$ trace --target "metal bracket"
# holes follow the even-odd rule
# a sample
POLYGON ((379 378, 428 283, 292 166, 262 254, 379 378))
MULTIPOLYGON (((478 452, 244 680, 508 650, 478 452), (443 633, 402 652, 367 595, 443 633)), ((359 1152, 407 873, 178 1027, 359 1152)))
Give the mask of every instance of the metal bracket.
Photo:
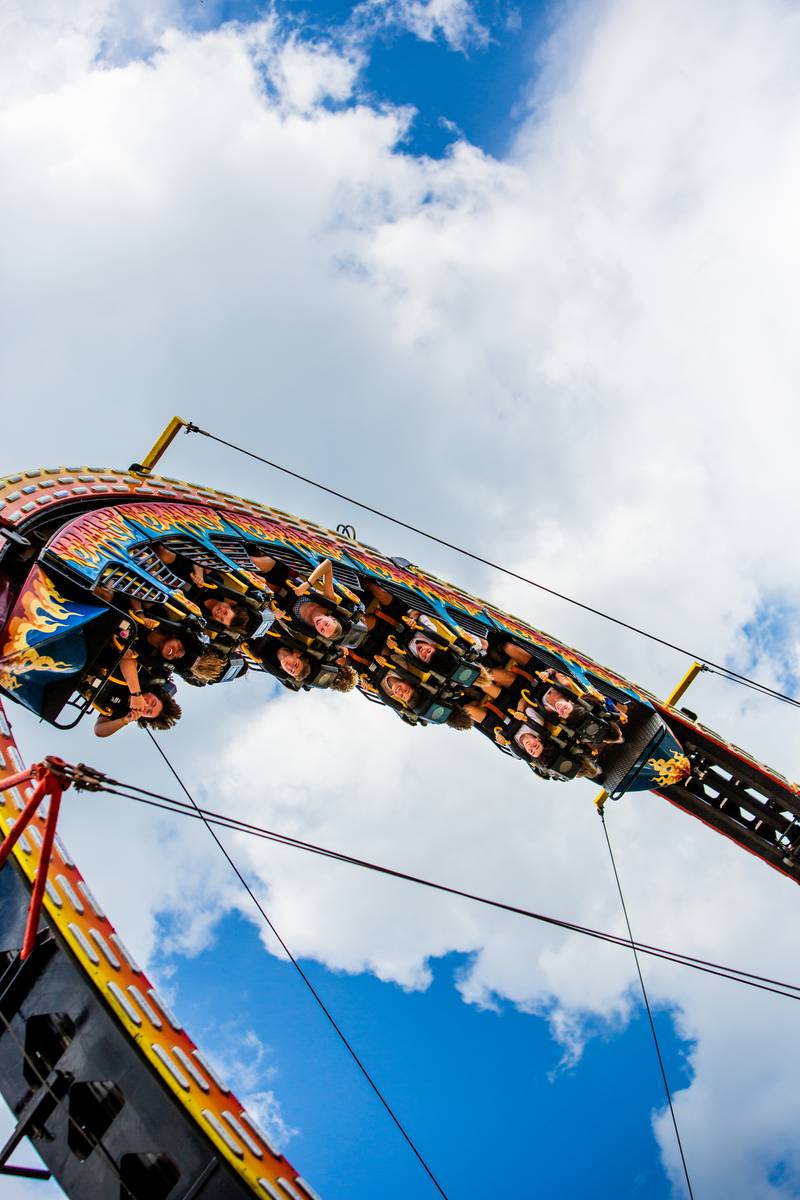
POLYGON ((56 1069, 45 1079, 23 1108, 13 1132, 0 1151, 0 1173, 12 1175, 21 1175, 25 1177, 43 1180, 49 1179, 51 1175, 49 1171, 33 1168, 14 1167, 8 1165, 8 1159, 25 1137, 41 1138, 45 1136, 45 1123, 68 1092, 73 1078, 67 1073, 56 1069))
POLYGON ((52 1178, 51 1172, 45 1169, 10 1165, 2 1165, 0 1168, 0 1175, 17 1177, 35 1180, 47 1181, 52 1178))
POLYGON ((129 469, 131 473, 144 477, 149 476, 157 463, 174 440, 179 431, 183 428, 189 431, 194 428, 191 423, 175 415, 162 432, 141 463, 132 463, 129 469))

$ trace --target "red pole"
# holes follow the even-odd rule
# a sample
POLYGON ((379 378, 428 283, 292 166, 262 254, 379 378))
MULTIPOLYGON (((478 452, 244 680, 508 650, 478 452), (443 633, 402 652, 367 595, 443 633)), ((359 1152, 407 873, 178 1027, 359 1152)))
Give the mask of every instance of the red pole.
POLYGON ((8 789, 30 781, 38 766, 34 766, 16 774, 0 779, 0 791, 4 791, 8 789))
POLYGON ((4 866, 12 850, 35 815, 45 795, 49 795, 51 800, 46 820, 39 861, 31 898, 21 955, 22 960, 27 958, 34 947, 52 852, 56 827, 63 790, 70 785, 59 769, 65 767, 61 758, 51 757, 23 772, 0 781, 0 791, 36 777, 38 782, 30 798, 0 845, 0 869, 4 866))
POLYGON ((47 773, 37 784, 31 797, 11 828, 0 846, 0 869, 4 865, 11 851, 26 827, 30 822, 48 790, 48 783, 54 778, 47 773))
POLYGON ((39 786, 48 791, 51 798, 45 828, 36 878, 31 899, 21 955, 22 960, 26 959, 34 947, 49 867, 62 794, 62 783, 48 771, 39 786))

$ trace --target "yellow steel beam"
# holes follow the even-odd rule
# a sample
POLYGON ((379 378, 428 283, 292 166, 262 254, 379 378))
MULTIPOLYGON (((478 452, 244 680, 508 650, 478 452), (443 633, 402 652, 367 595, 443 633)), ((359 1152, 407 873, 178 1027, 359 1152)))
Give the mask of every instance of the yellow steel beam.
POLYGON ((666 702, 669 706, 675 706, 685 693, 700 672, 704 670, 703 664, 695 661, 688 670, 682 679, 667 699, 666 702))
POLYGON ((170 421, 142 461, 141 463, 133 463, 129 469, 133 473, 145 476, 150 474, 155 466, 182 428, 189 428, 190 423, 175 415, 170 421))
MULTIPOLYGON (((687 671, 665 702, 670 706, 675 706, 688 689, 699 673, 704 670, 703 664, 695 661, 687 671)), ((599 812, 603 811, 605 803, 608 798, 608 793, 603 789, 598 794, 594 802, 599 812)))

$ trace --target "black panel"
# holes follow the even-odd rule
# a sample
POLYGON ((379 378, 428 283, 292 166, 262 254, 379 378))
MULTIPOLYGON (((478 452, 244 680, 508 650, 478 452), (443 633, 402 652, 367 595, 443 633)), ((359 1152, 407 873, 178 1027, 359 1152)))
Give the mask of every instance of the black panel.
POLYGON ((162 1153, 147 1153, 143 1154, 124 1154, 120 1162, 120 1195, 131 1200, 166 1200, 179 1178, 178 1168, 171 1158, 162 1153))
POLYGON ((23 965, 16 952, 21 945, 30 892, 12 860, 0 873, 0 1092, 67 1196, 74 1200, 187 1200, 243 1200, 255 1193, 218 1155, 209 1141, 135 1047, 50 926, 43 921, 35 951, 23 965))

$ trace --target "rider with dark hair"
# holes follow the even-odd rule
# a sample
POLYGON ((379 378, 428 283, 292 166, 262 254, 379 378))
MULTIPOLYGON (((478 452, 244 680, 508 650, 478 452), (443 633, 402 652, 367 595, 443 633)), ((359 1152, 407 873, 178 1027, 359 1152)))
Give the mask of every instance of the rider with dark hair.
POLYGON ((97 737, 110 737, 126 726, 136 721, 141 728, 150 728, 165 730, 172 728, 181 716, 181 709, 168 689, 162 684, 152 684, 138 695, 130 695, 120 686, 104 689, 99 702, 105 710, 97 719, 94 730, 97 737))
MULTIPOLYGON (((250 646, 266 670, 280 679, 288 677, 297 684, 305 684, 315 671, 315 664, 318 671, 322 665, 303 649, 295 644, 287 644, 268 635, 250 646)), ((324 682, 316 684, 316 686, 329 686, 333 691, 344 692, 352 690, 357 681, 356 673, 352 666, 339 659, 336 664, 336 672, 331 680, 330 670, 324 677, 324 682)), ((313 679, 307 686, 315 686, 313 679)))
POLYGON ((348 664, 343 664, 339 663, 337 673, 330 685, 331 690, 343 693, 351 691, 356 685, 358 677, 354 668, 348 664))
POLYGON ((448 717, 445 723, 449 728, 460 731, 466 731, 473 728, 474 722, 467 712, 462 709, 455 708, 448 717))

